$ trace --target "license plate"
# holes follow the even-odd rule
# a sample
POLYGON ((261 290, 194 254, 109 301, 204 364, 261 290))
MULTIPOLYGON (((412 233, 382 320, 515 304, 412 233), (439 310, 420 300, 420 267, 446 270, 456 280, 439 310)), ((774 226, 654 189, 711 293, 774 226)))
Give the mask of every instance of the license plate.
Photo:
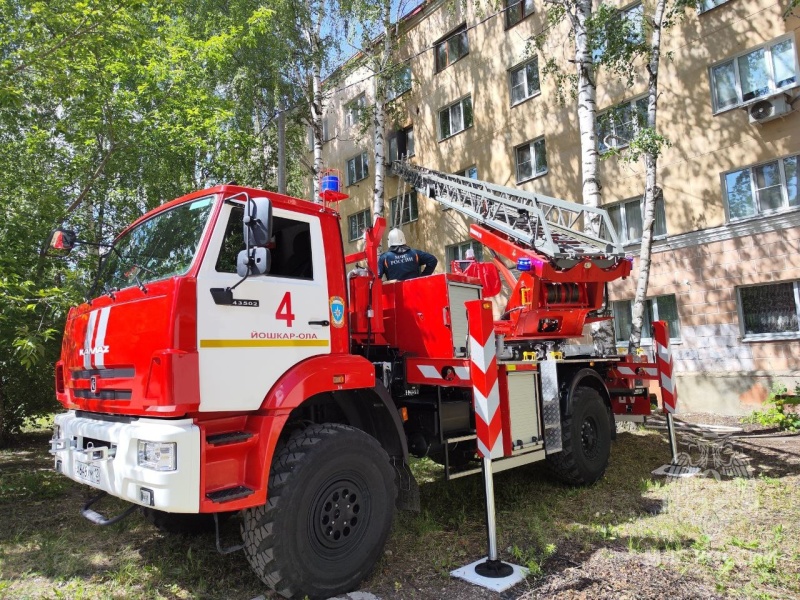
POLYGON ((76 462, 76 476, 80 479, 95 484, 100 484, 100 467, 81 462, 76 462))

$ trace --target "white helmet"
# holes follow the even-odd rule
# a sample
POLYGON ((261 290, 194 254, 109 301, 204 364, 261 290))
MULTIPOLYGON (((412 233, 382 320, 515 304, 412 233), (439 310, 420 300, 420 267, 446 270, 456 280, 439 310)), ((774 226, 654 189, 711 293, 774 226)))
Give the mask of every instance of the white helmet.
POLYGON ((406 239, 403 233, 399 228, 395 228, 390 231, 388 235, 388 244, 390 247, 395 246, 406 245, 406 239))

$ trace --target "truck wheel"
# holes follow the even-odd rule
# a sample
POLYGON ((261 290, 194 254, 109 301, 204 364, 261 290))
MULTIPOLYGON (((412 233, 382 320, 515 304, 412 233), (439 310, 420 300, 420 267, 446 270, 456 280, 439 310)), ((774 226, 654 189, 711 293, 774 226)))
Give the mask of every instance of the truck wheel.
MULTIPOLYGON (((165 533, 174 534, 183 534, 187 535, 204 533, 214 531, 214 524, 213 515, 209 514, 194 514, 172 513, 142 506, 141 511, 145 519, 159 530, 165 533)), ((222 513, 220 516, 220 521, 228 517, 231 513, 222 513)))
POLYGON ((387 454, 376 440, 362 431, 340 424, 309 425, 301 434, 292 436, 276 453, 270 471, 267 504, 244 511, 242 527, 245 554, 251 566, 263 582, 285 597, 326 598, 351 591, 365 578, 380 557, 392 524, 396 492, 393 473, 387 454))
POLYGON ((575 390, 572 414, 562 418, 562 452, 547 456, 550 469, 560 480, 573 485, 587 485, 595 482, 603 476, 607 466, 610 452, 611 432, 607 408, 598 391, 588 387, 580 387, 575 390))

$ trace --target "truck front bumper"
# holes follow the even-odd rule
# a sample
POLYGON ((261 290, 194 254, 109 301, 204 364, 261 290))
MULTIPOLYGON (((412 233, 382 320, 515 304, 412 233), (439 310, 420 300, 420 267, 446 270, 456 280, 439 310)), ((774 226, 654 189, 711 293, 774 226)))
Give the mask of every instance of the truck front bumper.
POLYGON ((172 420, 140 418, 108 420, 93 417, 84 413, 79 416, 74 410, 55 417, 55 430, 50 452, 55 456, 55 469, 75 481, 97 488, 127 501, 169 512, 184 513, 197 513, 200 505, 200 430, 190 419, 172 420), (174 444, 175 460, 174 470, 155 470, 139 464, 139 441, 155 443, 174 444))

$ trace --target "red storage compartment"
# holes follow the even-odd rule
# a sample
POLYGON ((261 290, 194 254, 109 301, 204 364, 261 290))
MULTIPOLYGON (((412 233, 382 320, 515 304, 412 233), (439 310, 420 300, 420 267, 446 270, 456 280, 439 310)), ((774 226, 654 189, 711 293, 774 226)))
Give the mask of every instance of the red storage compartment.
POLYGON ((434 358, 466 357, 468 334, 465 301, 481 298, 481 288, 475 279, 456 274, 437 274, 409 280, 383 283, 385 335, 389 345, 413 356, 422 356, 434 358))

